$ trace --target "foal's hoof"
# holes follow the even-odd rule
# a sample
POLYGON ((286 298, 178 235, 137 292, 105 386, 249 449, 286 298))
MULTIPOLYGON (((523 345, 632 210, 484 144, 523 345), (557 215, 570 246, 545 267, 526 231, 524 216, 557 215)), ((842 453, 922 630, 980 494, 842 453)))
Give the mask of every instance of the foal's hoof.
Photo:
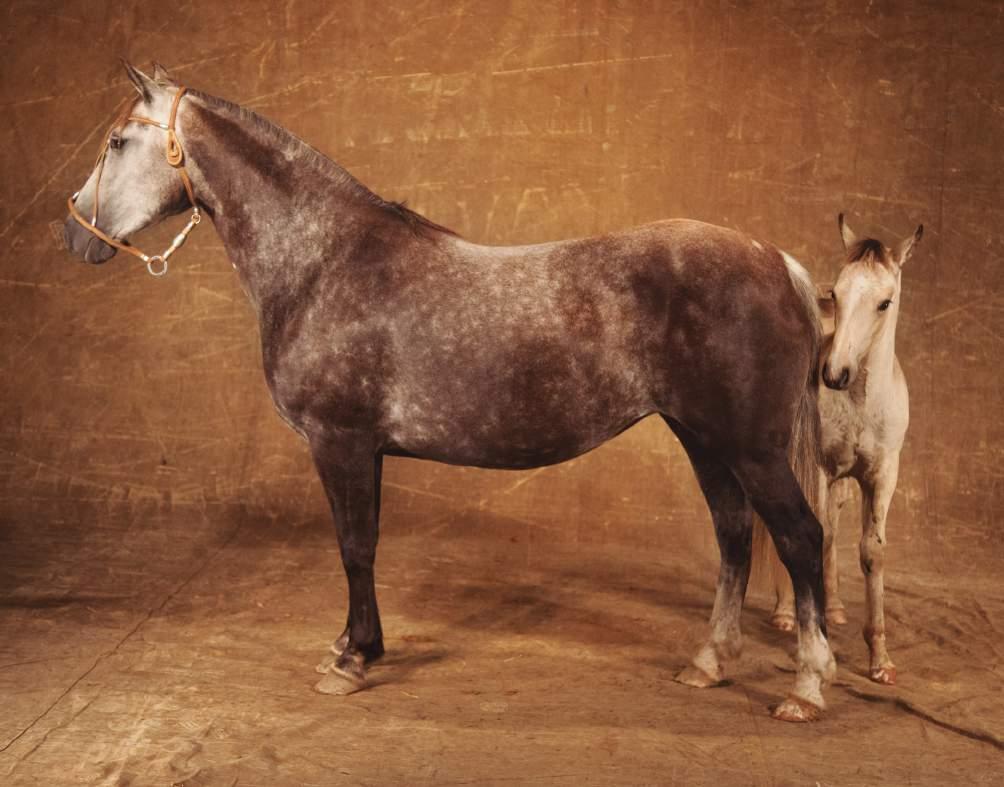
POLYGON ((344 696, 366 689, 366 680, 360 680, 334 667, 318 681, 313 688, 321 694, 344 696))
POLYGON ((702 669, 692 664, 679 672, 674 678, 676 682, 686 685, 698 688, 709 688, 721 685, 724 681, 720 678, 716 678, 710 675, 702 669))
POLYGON ((888 665, 872 669, 869 676, 871 680, 877 683, 885 685, 895 685, 897 678, 897 671, 895 665, 888 665))
POLYGON ((826 610, 826 620, 828 624, 839 625, 845 625, 848 623, 848 619, 844 606, 836 607, 826 610))
POLYGON ((772 710, 772 717, 778 720, 803 723, 819 720, 823 710, 812 703, 790 694, 784 701, 772 710))
POLYGON ((794 631, 796 626, 796 621, 794 615, 787 613, 781 613, 775 612, 770 619, 770 623, 773 627, 782 631, 789 632, 794 631))

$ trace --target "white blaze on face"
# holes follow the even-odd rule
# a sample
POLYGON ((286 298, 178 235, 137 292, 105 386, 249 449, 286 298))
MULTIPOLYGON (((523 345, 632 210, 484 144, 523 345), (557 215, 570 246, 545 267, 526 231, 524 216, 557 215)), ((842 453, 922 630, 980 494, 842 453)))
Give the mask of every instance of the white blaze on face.
POLYGON ((839 378, 843 370, 847 368, 851 381, 855 376, 862 359, 867 353, 882 328, 888 321, 893 320, 898 307, 899 289, 899 276, 886 266, 876 263, 860 262, 845 265, 833 289, 835 300, 835 328, 831 351, 827 360, 827 367, 831 378, 839 378), (881 308, 885 301, 892 301, 886 309, 881 308))

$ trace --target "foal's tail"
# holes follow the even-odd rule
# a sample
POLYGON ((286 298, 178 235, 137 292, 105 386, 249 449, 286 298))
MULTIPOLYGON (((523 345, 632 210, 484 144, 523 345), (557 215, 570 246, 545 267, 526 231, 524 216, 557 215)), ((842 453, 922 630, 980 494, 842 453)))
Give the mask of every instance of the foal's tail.
MULTIPOLYGON (((808 376, 798 401, 793 423, 789 451, 789 461, 807 502, 819 519, 822 507, 820 475, 821 459, 821 424, 818 406, 818 367, 822 333, 822 327, 815 284, 803 266, 788 254, 781 252, 793 287, 798 295, 810 324, 811 352, 808 376)), ((779 578, 787 578, 763 521, 754 515, 752 572, 773 586, 779 578)))

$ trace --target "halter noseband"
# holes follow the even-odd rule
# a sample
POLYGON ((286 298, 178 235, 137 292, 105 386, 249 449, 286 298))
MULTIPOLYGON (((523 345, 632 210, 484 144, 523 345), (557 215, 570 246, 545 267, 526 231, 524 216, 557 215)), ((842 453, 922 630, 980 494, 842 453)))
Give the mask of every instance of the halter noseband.
POLYGON ((98 171, 95 185, 93 218, 89 221, 80 213, 75 204, 79 191, 67 200, 70 214, 80 225, 107 244, 136 256, 146 263, 148 272, 155 276, 163 276, 168 271, 168 258, 181 247, 188 235, 201 220, 201 214, 195 200, 192 184, 184 166, 184 153, 175 131, 175 123, 180 100, 187 88, 180 86, 173 100, 167 124, 147 118, 131 115, 118 119, 109 130, 95 165, 98 171), (113 131, 131 121, 157 127, 167 132, 166 158, 169 164, 178 170, 193 211, 190 220, 165 251, 160 254, 149 256, 132 246, 111 237, 96 226, 98 218, 100 182, 113 131), (154 266, 158 262, 162 265, 158 268, 154 266))

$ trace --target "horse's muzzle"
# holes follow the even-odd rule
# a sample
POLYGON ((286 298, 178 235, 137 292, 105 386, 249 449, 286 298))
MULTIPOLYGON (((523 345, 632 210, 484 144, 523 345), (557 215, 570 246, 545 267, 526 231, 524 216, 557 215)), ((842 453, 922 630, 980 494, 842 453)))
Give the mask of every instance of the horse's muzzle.
POLYGON ((117 249, 99 238, 88 231, 71 216, 66 221, 63 234, 65 244, 68 250, 88 263, 97 264, 105 262, 116 254, 117 249))

